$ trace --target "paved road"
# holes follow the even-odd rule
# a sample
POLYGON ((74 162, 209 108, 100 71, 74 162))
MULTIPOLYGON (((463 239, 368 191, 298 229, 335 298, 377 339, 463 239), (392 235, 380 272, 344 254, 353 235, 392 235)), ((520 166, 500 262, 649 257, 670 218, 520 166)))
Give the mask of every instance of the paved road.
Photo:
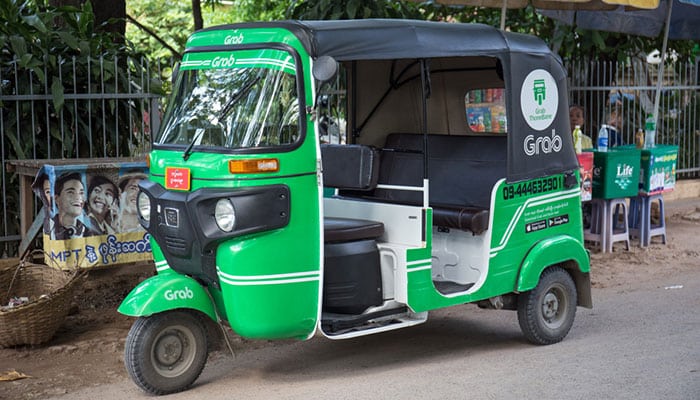
MULTIPOLYGON (((428 323, 417 327, 349 341, 334 341, 318 338, 305 342, 274 343, 238 354, 235 359, 223 353, 215 353, 193 388, 186 392, 165 397, 171 399, 502 399, 584 399, 685 400, 700 399, 700 269, 629 291, 618 288, 594 289, 595 309, 579 309, 573 329, 563 342, 552 346, 534 346, 525 342, 521 335, 514 312, 480 310, 470 304, 433 313, 428 323)), ((62 399, 102 399, 147 398, 129 380, 70 394, 62 399)))

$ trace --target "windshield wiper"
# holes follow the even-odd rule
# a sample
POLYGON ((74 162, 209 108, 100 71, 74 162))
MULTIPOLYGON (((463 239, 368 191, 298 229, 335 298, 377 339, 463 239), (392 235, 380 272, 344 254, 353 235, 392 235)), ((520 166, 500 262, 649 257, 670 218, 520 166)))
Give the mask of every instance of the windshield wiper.
POLYGON ((197 141, 201 138, 205 131, 205 129, 200 128, 195 131, 195 133, 194 137, 192 141, 185 150, 183 154, 183 160, 187 161, 192 152, 193 147, 197 141))

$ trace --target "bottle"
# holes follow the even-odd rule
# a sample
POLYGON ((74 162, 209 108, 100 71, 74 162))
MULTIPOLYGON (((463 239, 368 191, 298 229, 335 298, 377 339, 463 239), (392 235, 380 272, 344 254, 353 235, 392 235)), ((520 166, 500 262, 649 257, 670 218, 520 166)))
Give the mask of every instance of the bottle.
POLYGON ((635 138, 636 149, 641 149, 644 147, 645 139, 645 135, 644 131, 640 128, 637 132, 635 138))
POLYGON ((656 121, 653 114, 649 114, 646 120, 645 127, 645 133, 644 148, 651 148, 655 146, 656 125, 656 121))
POLYGON ((574 143, 575 152, 579 155, 582 151, 582 133, 579 125, 576 125, 572 134, 574 143))
POLYGON ((597 144, 597 150, 600 152, 607 152, 608 150, 608 134, 607 125, 602 125, 598 135, 597 144))

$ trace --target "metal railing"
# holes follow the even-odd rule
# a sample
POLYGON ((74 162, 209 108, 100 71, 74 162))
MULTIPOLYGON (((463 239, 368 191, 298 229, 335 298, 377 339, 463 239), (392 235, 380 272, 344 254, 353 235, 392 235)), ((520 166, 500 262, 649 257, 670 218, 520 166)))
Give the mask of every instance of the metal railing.
POLYGON ((7 169, 14 159, 74 159, 110 157, 131 157, 145 155, 150 149, 150 133, 158 130, 163 90, 152 85, 161 79, 159 65, 151 66, 147 59, 119 58, 76 59, 59 57, 56 64, 61 66, 57 71, 49 70, 47 66, 36 68, 23 68, 20 59, 0 65, 0 121, 0 184, 1 194, 0 257, 16 255, 20 239, 19 206, 19 178, 7 169))
MULTIPOLYGON (((622 124, 621 128, 624 144, 634 144, 635 133, 640 129, 644 129, 647 116, 653 112, 658 70, 658 65, 648 64, 646 59, 634 58, 626 62, 602 62, 596 61, 574 62, 568 64, 570 103, 582 106, 585 111, 584 132, 593 138, 594 143, 601 125, 608 123, 608 118, 611 111, 619 113, 622 124)), ((698 61, 693 63, 683 62, 671 62, 665 67, 657 124, 656 144, 671 144, 679 146, 677 173, 678 178, 700 178, 700 82, 698 82, 698 61)))

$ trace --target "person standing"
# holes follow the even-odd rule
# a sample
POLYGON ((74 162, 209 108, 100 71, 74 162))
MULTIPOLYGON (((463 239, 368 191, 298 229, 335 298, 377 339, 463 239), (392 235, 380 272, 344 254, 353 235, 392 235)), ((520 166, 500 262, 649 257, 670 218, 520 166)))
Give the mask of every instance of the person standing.
POLYGON ((577 125, 581 130, 581 144, 582 149, 589 149, 593 148, 593 145, 591 137, 585 133, 585 110, 582 106, 574 104, 575 105, 570 106, 569 115, 570 119, 570 123, 572 131, 577 125))

